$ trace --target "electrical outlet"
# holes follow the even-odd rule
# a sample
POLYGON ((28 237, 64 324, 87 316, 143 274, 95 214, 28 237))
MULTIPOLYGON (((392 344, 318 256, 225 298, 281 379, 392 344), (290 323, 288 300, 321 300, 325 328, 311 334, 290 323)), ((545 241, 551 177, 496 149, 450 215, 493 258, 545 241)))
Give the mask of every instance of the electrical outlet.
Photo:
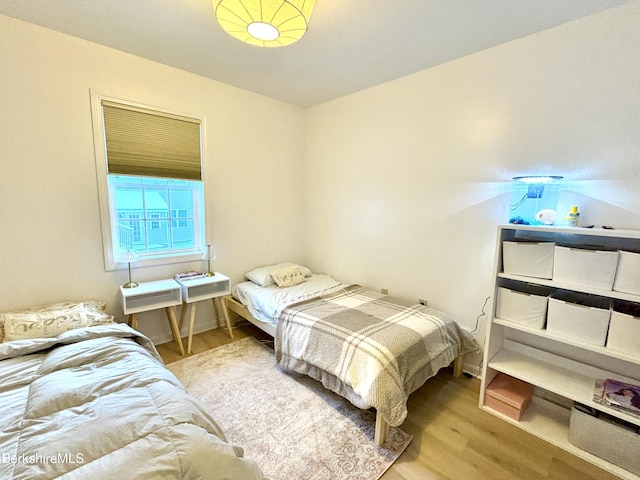
POLYGON ((381 292, 383 295, 387 295, 388 293, 388 289, 384 288, 383 289, 382 287, 381 292))
POLYGON ((419 300, 418 300, 421 305, 426 306, 428 305, 428 301, 425 299, 420 298, 419 300))

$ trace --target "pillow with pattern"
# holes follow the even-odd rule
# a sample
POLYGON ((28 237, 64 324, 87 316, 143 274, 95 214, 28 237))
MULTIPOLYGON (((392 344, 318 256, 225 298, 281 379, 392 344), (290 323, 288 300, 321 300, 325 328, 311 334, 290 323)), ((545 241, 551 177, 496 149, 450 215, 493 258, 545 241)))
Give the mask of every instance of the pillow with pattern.
POLYGON ((54 337, 68 330, 102 324, 113 323, 115 317, 106 313, 106 303, 99 301, 87 301, 79 303, 67 302, 46 305, 10 312, 0 313, 0 342, 17 340, 27 338, 54 337))
POLYGON ((309 277, 312 273, 310 269, 301 265, 290 263, 281 263, 273 265, 267 266, 257 268, 245 273, 245 277, 249 280, 263 287, 274 285, 275 281, 272 277, 272 272, 288 267, 297 267, 302 273, 303 277, 309 277))
POLYGON ((4 315, 5 341, 10 341, 30 338, 49 337, 54 337, 64 332, 69 330, 88 326, 87 318, 85 313, 82 308, 77 308, 58 311, 37 312, 29 313, 10 313, 4 315))
POLYGON ((294 266, 286 267, 272 272, 271 276, 278 287, 288 287, 292 286, 297 285, 305 281, 305 278, 301 270, 300 270, 297 265, 294 266))

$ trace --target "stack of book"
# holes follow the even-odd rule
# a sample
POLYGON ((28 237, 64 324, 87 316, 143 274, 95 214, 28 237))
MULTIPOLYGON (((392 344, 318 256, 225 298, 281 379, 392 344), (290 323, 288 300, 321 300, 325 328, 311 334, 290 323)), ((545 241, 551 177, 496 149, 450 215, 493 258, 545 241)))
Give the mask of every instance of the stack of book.
POLYGON ((184 272, 177 273, 174 278, 178 281, 192 280, 202 278, 206 276, 203 272, 193 271, 188 271, 184 272))
POLYGON ((596 380, 593 398, 594 402, 624 411, 640 417, 640 385, 631 384, 612 379, 596 380))

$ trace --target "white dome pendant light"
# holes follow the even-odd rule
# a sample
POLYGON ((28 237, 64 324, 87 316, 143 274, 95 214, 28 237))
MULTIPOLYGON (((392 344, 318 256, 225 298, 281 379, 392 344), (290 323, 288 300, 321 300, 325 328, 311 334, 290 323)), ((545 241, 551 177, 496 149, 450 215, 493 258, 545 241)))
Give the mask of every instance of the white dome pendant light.
POLYGON ((289 45, 297 41, 306 33, 307 25, 316 2, 316 0, 212 0, 217 20, 223 29, 232 36, 248 44, 263 47, 277 47, 289 45))

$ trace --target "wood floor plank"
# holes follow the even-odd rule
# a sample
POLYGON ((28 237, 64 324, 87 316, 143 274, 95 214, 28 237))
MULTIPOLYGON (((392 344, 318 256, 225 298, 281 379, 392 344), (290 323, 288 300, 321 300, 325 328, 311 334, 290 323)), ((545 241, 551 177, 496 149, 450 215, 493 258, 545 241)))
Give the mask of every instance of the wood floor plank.
MULTIPOLYGON (((617 477, 502 420, 478 408, 480 380, 463 377, 453 378, 450 369, 444 369, 409 397, 407 419, 400 428, 414 437, 404 453, 383 476, 383 480, 613 480, 617 477)), ((261 340, 270 340, 268 336, 250 324, 241 324, 234 329, 235 340, 231 340, 225 329, 220 328, 194 335, 192 351, 196 354, 248 336, 253 336, 261 340)), ((182 359, 175 342, 156 346, 166 364, 182 359)))

